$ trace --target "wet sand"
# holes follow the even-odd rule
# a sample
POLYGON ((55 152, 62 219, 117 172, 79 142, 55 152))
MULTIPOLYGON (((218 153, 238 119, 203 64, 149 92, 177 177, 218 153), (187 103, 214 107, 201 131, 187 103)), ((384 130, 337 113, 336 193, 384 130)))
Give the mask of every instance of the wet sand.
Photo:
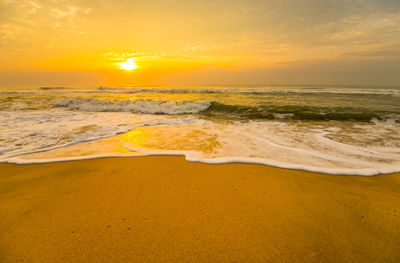
POLYGON ((400 262, 400 174, 383 175, 371 177, 330 175, 275 168, 261 165, 243 164, 226 164, 212 165, 186 162, 183 157, 163 156, 108 158, 88 160, 28 165, 0 164, 0 262, 273 262, 400 262))

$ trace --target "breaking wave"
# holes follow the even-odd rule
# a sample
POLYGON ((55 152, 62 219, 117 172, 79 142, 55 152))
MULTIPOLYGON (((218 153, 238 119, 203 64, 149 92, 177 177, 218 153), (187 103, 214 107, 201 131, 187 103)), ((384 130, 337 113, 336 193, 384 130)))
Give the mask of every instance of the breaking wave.
POLYGON ((148 114, 164 114, 168 115, 185 114, 197 114, 214 118, 227 118, 239 120, 281 120, 285 119, 296 120, 303 120, 326 121, 332 120, 343 121, 354 121, 367 122, 377 120, 385 120, 394 116, 399 116, 399 112, 383 111, 378 111, 365 108, 339 107, 325 107, 294 105, 265 105, 253 106, 231 105, 221 103, 213 101, 188 101, 184 100, 178 101, 164 101, 148 99, 128 100, 109 100, 89 98, 63 98, 55 104, 55 106, 75 110, 91 112, 126 112, 148 114))
POLYGON ((145 100, 141 99, 137 100, 106 100, 90 98, 64 98, 57 102, 54 106, 63 107, 73 110, 96 112, 127 112, 149 114, 167 114, 171 115, 178 114, 189 114, 201 112, 207 110, 210 106, 212 102, 210 101, 158 101, 150 99, 145 100))

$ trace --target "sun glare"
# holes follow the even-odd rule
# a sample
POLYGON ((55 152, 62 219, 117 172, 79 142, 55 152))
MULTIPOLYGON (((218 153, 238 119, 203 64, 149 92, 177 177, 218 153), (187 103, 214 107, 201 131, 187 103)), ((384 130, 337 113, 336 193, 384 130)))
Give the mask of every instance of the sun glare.
POLYGON ((137 68, 138 66, 135 62, 133 58, 130 58, 128 59, 124 62, 119 63, 115 63, 119 65, 121 69, 128 70, 133 70, 137 68))

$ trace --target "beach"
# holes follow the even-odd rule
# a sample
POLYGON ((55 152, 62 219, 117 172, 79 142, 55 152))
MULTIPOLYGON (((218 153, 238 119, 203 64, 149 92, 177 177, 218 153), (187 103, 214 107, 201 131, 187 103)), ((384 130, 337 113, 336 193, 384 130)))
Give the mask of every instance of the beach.
POLYGON ((374 176, 341 176, 278 168, 262 165, 233 163, 229 164, 206 164, 186 161, 183 156, 146 156, 136 157, 102 158, 86 160, 23 165, 0 163, 0 262, 273 262, 400 262, 400 174, 390 174, 374 176))
POLYGON ((309 0, 199 1, 134 1, 0 0, 0 263, 28 262, 33 263, 259 263, 400 263, 400 0, 328 1, 309 0))

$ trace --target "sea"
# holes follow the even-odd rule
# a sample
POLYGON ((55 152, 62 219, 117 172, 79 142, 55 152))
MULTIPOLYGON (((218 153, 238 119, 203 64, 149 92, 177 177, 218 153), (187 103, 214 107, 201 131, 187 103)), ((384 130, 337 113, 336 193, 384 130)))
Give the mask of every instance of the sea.
POLYGON ((134 86, 112 87, 38 87, 0 88, 0 162, 19 163, 37 163, 117 156, 182 155, 189 161, 214 164, 235 162, 250 163, 333 174, 367 176, 387 173, 400 172, 400 87, 340 86, 298 86, 294 85, 256 86, 134 86))

